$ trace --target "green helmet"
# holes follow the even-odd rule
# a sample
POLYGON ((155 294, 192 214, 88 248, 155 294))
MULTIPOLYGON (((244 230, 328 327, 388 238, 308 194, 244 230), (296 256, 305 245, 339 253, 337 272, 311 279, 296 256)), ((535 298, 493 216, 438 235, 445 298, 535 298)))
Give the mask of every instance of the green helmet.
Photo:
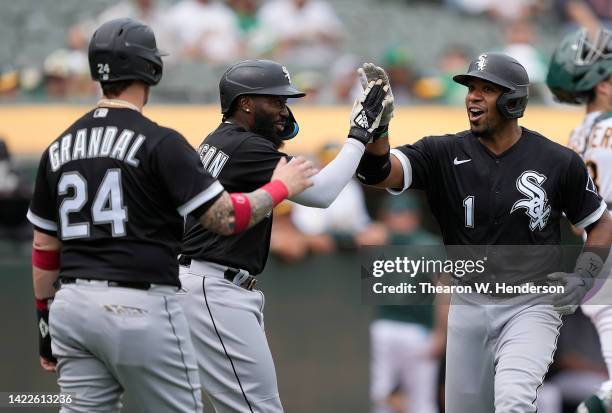
POLYGON ((590 93, 599 82, 608 78, 612 73, 612 32, 605 29, 600 29, 594 38, 589 38, 586 29, 582 29, 564 38, 555 51, 551 60, 547 77, 547 85, 558 100, 567 103, 580 104, 587 103, 590 93))

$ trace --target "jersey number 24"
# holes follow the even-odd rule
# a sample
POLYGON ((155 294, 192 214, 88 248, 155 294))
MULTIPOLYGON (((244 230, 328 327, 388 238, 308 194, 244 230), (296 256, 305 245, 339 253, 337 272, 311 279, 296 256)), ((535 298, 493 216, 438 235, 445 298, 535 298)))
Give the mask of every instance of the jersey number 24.
POLYGON ((63 173, 58 184, 58 195, 68 195, 69 189, 73 189, 73 196, 63 199, 60 208, 61 240, 80 238, 88 238, 90 234, 90 225, 111 224, 112 237, 120 237, 126 235, 125 223, 127 219, 127 210, 123 203, 123 194, 121 184, 121 169, 109 169, 96 192, 91 208, 91 218, 93 222, 69 222, 69 213, 80 212, 88 200, 87 180, 76 171, 63 173))

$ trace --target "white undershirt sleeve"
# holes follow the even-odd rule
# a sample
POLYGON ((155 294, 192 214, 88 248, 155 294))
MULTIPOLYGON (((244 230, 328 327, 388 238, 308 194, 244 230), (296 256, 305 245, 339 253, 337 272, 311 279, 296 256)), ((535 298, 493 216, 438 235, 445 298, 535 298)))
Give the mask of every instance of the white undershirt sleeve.
POLYGON ((365 150, 365 146, 357 140, 352 138, 348 138, 337 156, 324 168, 311 178, 314 185, 301 193, 291 198, 291 201, 307 206, 321 208, 327 208, 336 198, 353 176, 359 164, 361 158, 365 150))

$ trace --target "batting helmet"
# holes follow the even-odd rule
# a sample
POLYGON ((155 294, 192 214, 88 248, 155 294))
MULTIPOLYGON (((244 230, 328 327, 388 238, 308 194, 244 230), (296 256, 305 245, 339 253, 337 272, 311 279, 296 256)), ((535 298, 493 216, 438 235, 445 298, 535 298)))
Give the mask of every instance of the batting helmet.
POLYGON ((577 104, 587 103, 591 92, 598 83, 608 78, 612 73, 612 32, 601 28, 591 41, 585 28, 576 32, 565 37, 555 51, 552 57, 547 78, 547 85, 558 100, 562 102, 577 104))
POLYGON ((90 71, 92 79, 101 82, 111 82, 127 80, 140 80, 149 85, 155 85, 161 80, 163 69, 163 63, 161 57, 166 55, 157 48, 154 32, 147 25, 128 18, 122 18, 109 21, 100 26, 93 35, 89 45, 89 57, 90 71))
POLYGON ((504 117, 510 119, 514 119, 522 117, 527 106, 529 90, 529 80, 528 75, 525 69, 518 61, 511 57, 504 54, 496 53, 486 53, 479 56, 470 63, 467 74, 453 76, 453 80, 458 83, 468 86, 470 80, 475 78, 488 81, 502 87, 504 91, 497 100, 497 108, 504 117))
MULTIPOLYGON (((221 108, 222 114, 227 114, 233 103, 239 96, 248 95, 270 95, 297 98, 305 96, 305 94, 292 86, 290 74, 286 68, 277 62, 269 60, 244 60, 229 67, 222 76, 219 85, 221 108)), ((289 117, 282 139, 290 139, 297 135, 299 128, 291 111, 288 107, 289 117)))

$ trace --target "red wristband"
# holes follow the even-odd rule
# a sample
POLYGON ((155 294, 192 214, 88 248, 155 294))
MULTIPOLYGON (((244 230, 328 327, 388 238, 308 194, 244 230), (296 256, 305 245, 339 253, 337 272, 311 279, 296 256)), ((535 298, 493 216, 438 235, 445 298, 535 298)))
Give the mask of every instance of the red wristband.
POLYGON ((234 233, 241 232, 247 228, 250 221, 251 215, 251 206, 248 197, 241 193, 231 193, 230 196, 233 205, 234 211, 234 233))
POLYGON ((36 298, 35 301, 37 310, 44 311, 49 309, 48 304, 49 306, 49 300, 53 298, 48 298, 40 299, 36 298))
POLYGON ((56 270, 60 268, 60 251, 47 251, 41 250, 34 248, 32 251, 32 264, 33 266, 43 270, 50 270, 48 271, 56 270))
POLYGON ((269 193, 272 198, 273 206, 277 205, 281 202, 288 197, 289 193, 287 188, 283 182, 279 180, 274 180, 265 185, 260 188, 269 193))

